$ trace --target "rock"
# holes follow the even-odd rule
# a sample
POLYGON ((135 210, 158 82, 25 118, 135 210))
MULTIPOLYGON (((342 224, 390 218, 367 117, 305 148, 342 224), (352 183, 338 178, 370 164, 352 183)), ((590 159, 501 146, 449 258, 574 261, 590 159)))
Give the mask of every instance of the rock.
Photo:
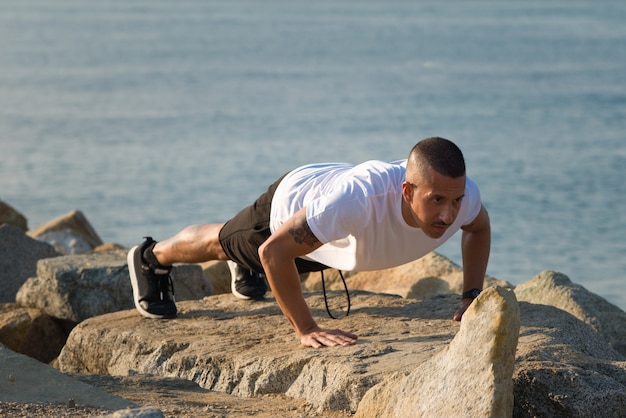
POLYGON ((76 380, 63 374, 51 367, 26 356, 13 352, 0 343, 0 401, 4 402, 41 403, 67 403, 72 399, 76 405, 85 405, 115 409, 119 409, 138 406, 133 403, 76 380))
POLYGON ((552 271, 544 271, 539 274, 529 281, 518 286, 515 290, 518 299, 536 304, 544 304, 556 307, 569 313, 586 323, 599 334, 604 337, 607 342, 626 358, 626 313, 603 298, 587 290, 582 286, 572 283, 566 275, 552 271))
POLYGON ((205 263, 200 264, 204 274, 211 283, 212 293, 213 295, 218 294, 231 293, 231 273, 225 261, 210 261, 205 263))
POLYGON ((58 254, 53 247, 45 243, 33 239, 29 237, 19 228, 8 224, 4 224, 0 226, 0 303, 9 302, 14 302, 16 293, 25 280, 35 274, 37 261, 45 258, 58 256, 58 254))
POLYGON ((511 416, 513 408, 513 385, 512 376, 520 324, 520 314, 518 304, 512 291, 501 288, 489 288, 480 295, 465 313, 459 331, 447 348, 428 361, 418 366, 404 379, 394 374, 390 381, 386 381, 368 391, 359 405, 356 417, 456 417, 467 416, 504 417, 511 416))
MULTIPOLYGON (((88 319, 74 328, 58 360, 58 368, 65 372, 107 374, 121 376, 138 373, 182 378, 193 381, 203 388, 244 397, 285 393, 290 397, 304 399, 319 409, 355 410, 363 394, 388 372, 418 364, 445 347, 458 329, 458 323, 450 320, 459 300, 453 296, 420 302, 389 295, 353 292, 353 314, 341 320, 340 327, 356 331, 361 337, 361 342, 354 346, 321 350, 303 349, 297 342, 293 330, 272 299, 258 302, 241 301, 228 294, 207 297, 200 301, 178 302, 179 314, 177 319, 165 321, 145 320, 134 310, 114 313, 88 319)), ((325 316, 323 297, 319 294, 306 294, 307 300, 316 316, 325 316)), ((338 327, 337 321, 320 317, 321 326, 338 327)), ((343 298, 343 293, 331 292, 329 298, 343 298)))
POLYGON ((611 346, 588 325, 563 310, 550 306, 520 302, 522 325, 519 339, 515 371, 513 375, 515 400, 513 416, 521 418, 542 417, 582 417, 596 418, 623 417, 626 410, 626 362, 611 346))
POLYGON ((8 224, 16 227, 26 232, 28 228, 27 224, 27 220, 22 214, 6 203, 0 200, 0 224, 8 224))
MULTIPOLYGON (((141 317, 134 309, 90 318, 74 328, 57 361, 60 371, 76 373, 92 373, 119 376, 148 374, 189 380, 208 390, 246 397, 279 394, 306 401, 319 410, 357 410, 361 401, 372 388, 389 399, 398 395, 391 389, 394 385, 376 385, 384 381, 411 382, 409 373, 415 371, 415 383, 421 374, 424 386, 434 391, 441 383, 441 369, 433 368, 434 364, 454 370, 486 370, 487 366, 472 361, 478 357, 496 358, 482 347, 463 350, 460 343, 453 343, 456 334, 460 342, 472 337, 472 324, 500 324, 511 329, 501 330, 503 336, 514 332, 516 325, 498 321, 497 303, 481 304, 474 307, 476 317, 469 316, 468 326, 450 320, 460 301, 459 295, 430 296, 419 300, 353 290, 351 315, 336 321, 326 318, 323 296, 318 293, 306 293, 305 297, 320 326, 354 331, 360 337, 357 345, 316 350, 301 348, 293 332, 272 298, 257 302, 237 300, 230 295, 219 295, 178 303, 179 318, 171 320, 149 320, 141 317), (445 356, 444 352, 458 354, 445 356)), ((553 417, 621 417, 626 407, 626 361, 586 324, 565 311, 549 306, 524 302, 519 305, 521 322, 516 359, 513 373, 514 417, 548 416, 553 417)), ((504 360, 492 382, 501 382, 508 366, 504 360)), ((331 305, 338 299, 343 302, 343 292, 330 291, 329 297, 331 305)), ((507 382, 491 389, 489 398, 505 399, 492 394, 506 386, 507 382)), ((413 402, 430 402, 426 392, 413 402)), ((466 389, 472 390, 473 375, 467 377, 466 389)), ((491 289, 482 293, 492 302, 491 289)), ((503 410, 511 406, 504 403, 497 410, 503 410)))
MULTIPOLYGON (((417 260, 397 267, 383 270, 363 272, 346 272, 344 275, 349 289, 370 291, 374 292, 394 294, 409 298, 415 298, 452 293, 461 294, 463 285, 463 272, 461 267, 445 257, 434 252, 432 252, 417 260)), ((328 269, 324 273, 327 289, 342 290, 344 286, 341 282, 337 271, 328 269)), ((303 289, 310 291, 318 291, 322 289, 320 277, 320 273, 314 272, 304 277, 303 289)), ((498 286, 508 288, 514 288, 511 284, 505 281, 492 278, 487 276, 485 280, 485 287, 498 286)))
POLYGON ((50 243, 60 254, 80 254, 89 252, 103 243, 99 236, 81 211, 76 210, 66 214, 47 223, 28 231, 28 235, 35 239, 50 243))
MULTIPOLYGON (((91 317, 130 308, 134 306, 126 257, 126 251, 108 251, 84 255, 69 255, 43 260, 37 264, 36 277, 29 278, 19 290, 16 298, 19 305, 40 309, 53 317, 77 323, 91 317)), ((177 265, 172 269, 176 300, 198 299, 210 294, 210 284, 204 276, 200 267, 196 265, 177 265)))
POLYGON ((26 355, 45 363, 49 363, 58 356, 65 343, 67 336, 63 328, 50 317, 39 310, 20 307, 16 304, 0 304, 0 342, 13 351, 26 355))
POLYGON ((151 407, 140 407, 142 408, 129 409, 116 411, 116 412, 102 416, 101 418, 163 418, 164 416, 163 412, 157 408, 151 407))

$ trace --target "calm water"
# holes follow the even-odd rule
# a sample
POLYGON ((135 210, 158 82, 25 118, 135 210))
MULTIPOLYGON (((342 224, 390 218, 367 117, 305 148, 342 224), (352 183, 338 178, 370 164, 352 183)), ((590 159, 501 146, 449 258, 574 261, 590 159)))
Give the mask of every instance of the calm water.
MULTIPOLYGON (((470 176, 478 182, 493 222, 493 248, 488 274, 518 284, 549 268, 559 272, 626 309, 626 22, 626 4, 622 1, 355 1, 137 1, 3 0, 0 4, 0 198, 27 215, 31 228, 77 208, 83 211, 104 240, 132 245, 148 233, 161 240, 189 223, 223 221, 249 202, 279 175, 297 165, 318 161, 361 161, 374 158, 386 160, 404 158, 415 141, 435 134, 455 140, 465 151, 470 176)), ((456 238, 438 251, 460 263, 459 242, 456 238)))

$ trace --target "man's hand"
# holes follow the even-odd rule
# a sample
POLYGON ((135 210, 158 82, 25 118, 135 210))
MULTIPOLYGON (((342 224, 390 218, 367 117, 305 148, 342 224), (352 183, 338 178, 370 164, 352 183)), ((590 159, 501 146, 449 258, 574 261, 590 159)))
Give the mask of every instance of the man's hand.
POLYGON ((317 328, 302 335, 300 339, 302 345, 315 348, 328 347, 332 347, 340 345, 342 346, 355 345, 358 337, 357 335, 337 329, 325 329, 317 328))
POLYGON ((453 317, 454 322, 455 321, 459 321, 461 320, 463 315, 473 301, 473 299, 469 298, 464 298, 461 303, 461 307, 456 311, 453 317))

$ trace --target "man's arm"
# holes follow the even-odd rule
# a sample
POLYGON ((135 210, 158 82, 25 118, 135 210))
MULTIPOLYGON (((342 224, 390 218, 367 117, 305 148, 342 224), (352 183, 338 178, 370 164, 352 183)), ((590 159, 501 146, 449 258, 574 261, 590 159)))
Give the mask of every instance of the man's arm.
POLYGON ((300 278, 295 263, 295 258, 309 253, 320 247, 322 244, 311 231, 306 220, 306 208, 303 208, 289 219, 259 247, 260 258, 273 294, 281 310, 290 322, 303 345, 318 348, 324 346, 351 345, 356 343, 357 336, 351 333, 336 329, 332 330, 322 329, 316 323, 306 303, 301 289, 300 278))
MULTIPOLYGON (((462 243, 463 277, 463 293, 476 288, 482 290, 490 252, 491 233, 489 217, 484 205, 477 216, 471 224, 462 227, 462 243)), ((473 299, 469 298, 464 298, 459 309, 455 313, 453 319, 460 322, 462 316, 469 306, 473 299)))

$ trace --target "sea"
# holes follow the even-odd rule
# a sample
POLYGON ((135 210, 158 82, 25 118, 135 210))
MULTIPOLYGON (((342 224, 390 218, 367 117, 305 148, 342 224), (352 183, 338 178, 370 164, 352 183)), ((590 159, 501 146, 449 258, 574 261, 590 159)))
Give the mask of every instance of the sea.
MULTIPOLYGON (((450 138, 464 150, 469 176, 477 183, 491 218, 493 238, 488 275, 518 285, 545 270, 554 270, 626 310, 626 2, 605 0, 478 1, 456 0, 263 0, 1 0, 0 5, 0 199, 22 212, 32 228, 74 210, 81 210, 104 241, 131 246, 147 235, 163 240, 188 224, 222 222, 250 203, 284 172, 305 163, 338 161, 358 163, 369 159, 394 160, 405 158, 416 141, 433 135, 450 138)), ((437 251, 461 265, 460 240, 457 235, 437 251)))

